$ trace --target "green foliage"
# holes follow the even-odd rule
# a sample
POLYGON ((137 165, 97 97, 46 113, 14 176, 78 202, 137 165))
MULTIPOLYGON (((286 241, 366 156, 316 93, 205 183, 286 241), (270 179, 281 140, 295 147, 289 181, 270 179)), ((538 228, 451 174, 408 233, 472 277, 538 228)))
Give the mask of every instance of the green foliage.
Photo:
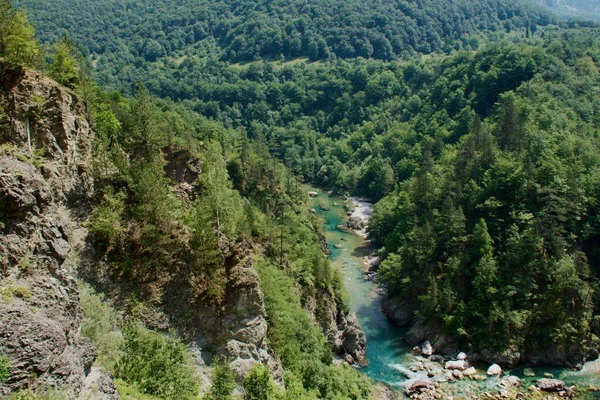
POLYGON ((118 245, 122 237, 124 229, 123 216, 125 208, 124 200, 126 195, 122 192, 115 194, 107 192, 104 197, 101 203, 94 211, 87 224, 89 229, 90 234, 98 244, 104 248, 108 252, 118 245))
POLYGON ((256 365, 245 378, 243 382, 243 386, 245 391, 244 396, 244 400, 266 400, 273 399, 275 395, 275 391, 270 372, 267 368, 262 365, 256 365))
POLYGON ((40 389, 35 391, 30 389, 21 390, 14 392, 9 396, 8 396, 7 400, 68 400, 69 398, 68 394, 63 391, 52 388, 48 389, 40 389))
POLYGON ((191 399, 196 395, 197 389, 196 374, 186 347, 179 339, 170 335, 165 335, 147 330, 137 323, 129 323, 123 327, 123 343, 120 349, 122 353, 115 367, 115 376, 136 386, 142 392, 164 399, 191 399))
POLYGON ((116 363, 120 356, 119 349, 122 344, 123 339, 117 323, 117 319, 114 310, 107 304, 105 299, 102 295, 98 294, 88 285, 80 282, 78 286, 79 290, 81 308, 84 316, 82 323, 81 330, 82 335, 90 339, 97 349, 98 353, 97 363, 111 372, 115 372, 116 363))
MULTIPOLYGON (((313 324, 310 317, 301 305, 299 296, 294 287, 294 281, 272 264, 266 261, 261 261, 258 267, 261 287, 265 296, 265 302, 269 327, 268 336, 270 344, 279 356, 286 370, 298 377, 304 389, 302 397, 314 392, 318 393, 318 398, 329 399, 339 398, 358 399, 369 398, 370 384, 367 378, 357 373, 354 369, 343 366, 331 365, 331 351, 320 329, 313 324)), ((256 390, 267 390, 264 376, 257 376, 252 378, 252 383, 257 385, 256 390)))
POLYGON ((236 386, 235 377, 235 372, 226 360, 220 360, 215 363, 212 375, 212 385, 209 391, 202 400, 234 400, 233 393, 236 386))
POLYGON ((22 1, 40 24, 40 33, 45 41, 52 42, 65 30, 91 54, 97 59, 103 83, 114 85, 123 71, 130 86, 146 74, 153 81, 159 81, 153 76, 163 63, 171 63, 178 67, 195 69, 198 58, 211 53, 232 62, 245 62, 260 59, 284 60, 305 57, 315 60, 362 57, 386 60, 416 53, 448 52, 454 49, 475 45, 478 37, 490 34, 500 38, 508 33, 555 22, 553 17, 543 10, 517 0, 425 1, 418 3, 397 1, 369 4, 357 0, 307 4, 297 1, 273 5, 261 0, 246 0, 234 5, 222 0, 199 4, 189 0, 182 1, 160 0, 123 13, 118 0, 103 0, 92 4, 56 0, 51 10, 32 0, 22 1), (79 18, 72 20, 64 16, 73 11, 79 18))
POLYGON ((10 360, 7 356, 3 355, 0 355, 0 383, 4 383, 9 378, 10 374, 10 360))
POLYGON ((80 82, 80 73, 77 58, 77 51, 73 42, 66 35, 54 44, 53 48, 53 52, 51 56, 50 73, 53 78, 59 83, 73 89, 77 88, 80 82))
POLYGON ((12 16, 11 21, 8 26, 5 37, 3 38, 4 56, 8 62, 20 65, 34 67, 40 64, 42 55, 40 46, 35 36, 35 30, 29 23, 25 11, 16 11, 12 16))

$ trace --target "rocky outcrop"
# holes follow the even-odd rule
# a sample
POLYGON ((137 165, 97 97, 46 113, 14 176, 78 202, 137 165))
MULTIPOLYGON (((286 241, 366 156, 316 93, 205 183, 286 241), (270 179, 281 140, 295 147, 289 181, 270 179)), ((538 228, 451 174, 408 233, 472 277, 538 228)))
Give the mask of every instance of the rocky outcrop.
POLYGON ((329 291, 320 290, 315 296, 311 296, 305 299, 303 305, 309 312, 312 316, 315 322, 321 325, 335 353, 347 361, 361 365, 366 365, 366 337, 355 315, 351 314, 345 314, 338 306, 335 299, 329 291))
POLYGON ((414 316, 414 308, 409 304, 401 300, 397 297, 385 297, 382 302, 382 309, 385 315, 396 324, 401 327, 405 327, 409 326, 413 322, 414 316))
POLYGON ((359 322, 354 314, 350 314, 347 318, 346 326, 341 332, 343 348, 346 353, 352 356, 356 363, 362 365, 366 363, 366 346, 367 340, 365 335, 360 326, 359 322))
POLYGON ((75 274, 66 262, 71 252, 69 237, 78 223, 74 215, 75 206, 87 197, 93 187, 89 171, 93 132, 86 118, 84 105, 72 92, 37 73, 18 69, 9 70, 0 65, 3 90, 0 96, 0 106, 5 115, 0 125, 0 353, 10 359, 10 375, 6 383, 0 385, 0 398, 21 387, 55 386, 63 388, 75 398, 82 388, 84 380, 97 356, 92 344, 80 335, 81 315, 75 274))

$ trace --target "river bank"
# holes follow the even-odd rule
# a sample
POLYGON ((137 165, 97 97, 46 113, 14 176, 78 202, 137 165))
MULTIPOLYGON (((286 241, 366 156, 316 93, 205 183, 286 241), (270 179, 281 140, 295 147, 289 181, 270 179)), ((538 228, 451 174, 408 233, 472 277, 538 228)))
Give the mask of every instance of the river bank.
MULTIPOLYGON (((367 337, 367 354, 368 364, 360 370, 377 382, 383 382, 396 390, 401 398, 409 388, 425 384, 424 390, 431 390, 446 397, 463 398, 491 398, 505 396, 514 397, 519 393, 527 398, 542 395, 535 387, 539 379, 552 376, 565 382, 565 388, 575 385, 586 390, 577 394, 577 398, 586 399, 600 398, 599 393, 586 391, 589 387, 600 386, 600 362, 587 363, 581 371, 574 371, 558 368, 519 368, 503 371, 504 376, 487 377, 488 364, 475 363, 461 370, 446 368, 446 360, 416 354, 405 339, 407 330, 392 323, 382 312, 382 304, 386 293, 375 283, 375 275, 368 271, 378 259, 371 256, 375 249, 371 248, 366 238, 366 226, 372 211, 372 204, 356 198, 345 199, 337 198, 315 190, 318 194, 313 200, 314 211, 324 219, 324 229, 331 262, 343 271, 346 287, 350 297, 350 308, 356 315, 367 337), (518 388, 509 382, 517 383, 516 379, 506 380, 507 376, 515 376, 522 382, 518 388)), ((569 392, 565 389, 563 395, 568 396, 569 392)))

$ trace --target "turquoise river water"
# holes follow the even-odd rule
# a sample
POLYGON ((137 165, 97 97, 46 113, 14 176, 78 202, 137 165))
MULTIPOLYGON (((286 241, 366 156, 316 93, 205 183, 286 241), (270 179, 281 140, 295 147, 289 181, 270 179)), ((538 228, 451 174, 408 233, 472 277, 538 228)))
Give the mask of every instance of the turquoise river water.
MULTIPOLYGON (((364 274, 367 268, 364 258, 371 251, 366 240, 355 234, 339 230, 337 226, 345 224, 348 219, 344 201, 321 192, 315 189, 308 189, 318 191, 319 195, 313 199, 314 210, 324 219, 324 229, 332 263, 343 270, 346 288, 349 294, 351 311, 356 314, 367 337, 367 353, 368 365, 360 370, 376 381, 387 383, 393 388, 401 390, 403 385, 408 379, 400 370, 407 368, 415 361, 411 347, 404 339, 406 330, 398 327, 386 318, 381 309, 381 290, 376 283, 365 279, 364 274)), ((524 381, 522 385, 526 388, 544 375, 550 373, 556 378, 564 380, 568 385, 589 386, 600 386, 600 361, 588 362, 580 372, 557 368, 534 368, 535 377, 525 377, 522 368, 504 372, 521 377, 524 381)), ((460 398, 460 394, 475 393, 479 390, 498 391, 499 378, 495 378, 480 382, 468 380, 452 384, 454 393, 460 398)), ((600 398, 600 392, 590 392, 579 398, 591 399, 600 398)), ((487 366, 476 366, 484 376, 487 366)))

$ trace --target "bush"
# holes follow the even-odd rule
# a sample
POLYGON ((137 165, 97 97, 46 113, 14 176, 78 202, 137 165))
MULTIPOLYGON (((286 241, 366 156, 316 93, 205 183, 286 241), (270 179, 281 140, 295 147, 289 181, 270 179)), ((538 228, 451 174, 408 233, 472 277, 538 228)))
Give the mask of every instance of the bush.
POLYGON ((2 355, 1 357, 0 355, 0 383, 4 383, 9 378, 10 374, 10 359, 6 356, 2 355))
POLYGON ((181 340, 171 335, 164 335, 149 330, 137 323, 129 323, 122 329, 124 341, 120 349, 122 353, 116 367, 115 376, 138 387, 141 392, 165 399, 189 399, 194 398, 197 392, 196 374, 188 350, 181 340))
POLYGON ((98 352, 98 356, 97 363, 113 373, 119 356, 119 348, 124 340, 118 328, 115 312, 109 305, 104 302, 103 296, 96 293, 88 284, 79 283, 80 301, 84 317, 82 324, 82 334, 90 339, 96 347, 98 352))
POLYGON ((232 393, 236 386, 235 379, 235 373, 229 364, 224 360, 220 360, 215 365, 212 375, 212 386, 207 394, 204 398, 204 400, 233 400, 233 397, 232 393))
POLYGON ((245 391, 244 400, 265 400, 272 399, 275 395, 275 391, 269 370, 262 365, 256 365, 244 380, 243 384, 245 391))

